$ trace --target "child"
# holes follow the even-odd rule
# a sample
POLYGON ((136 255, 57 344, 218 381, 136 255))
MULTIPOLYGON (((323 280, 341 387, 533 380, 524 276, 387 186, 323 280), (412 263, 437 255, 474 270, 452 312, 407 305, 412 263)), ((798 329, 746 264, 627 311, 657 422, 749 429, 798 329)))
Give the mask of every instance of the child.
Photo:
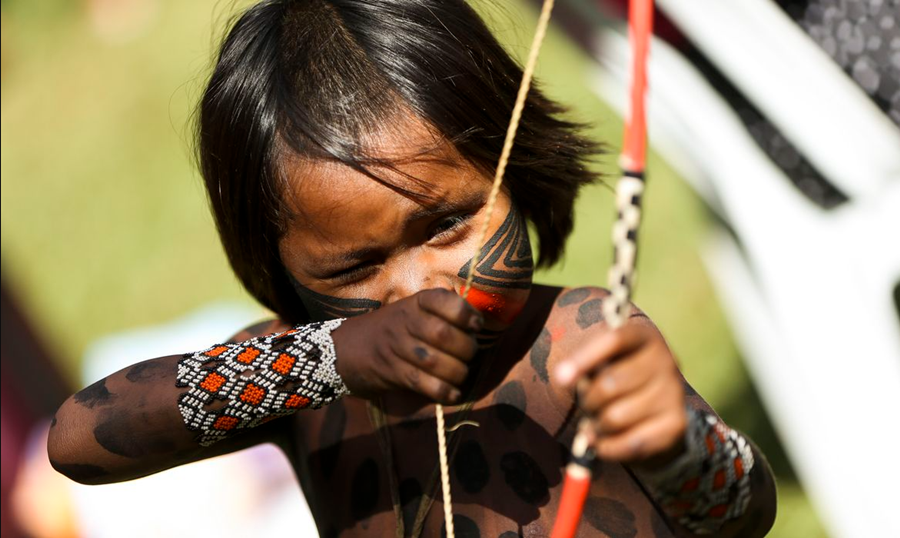
MULTIPOLYGON (((323 536, 438 536, 443 529, 432 402, 447 404, 455 526, 457 536, 540 536, 549 534, 557 511, 566 454, 580 416, 592 419, 598 457, 581 527, 582 535, 664 536, 712 533, 718 536, 763 536, 774 521, 774 484, 764 458, 744 437, 728 428, 682 378, 662 337, 637 309, 623 328, 609 332, 600 313, 605 290, 591 288, 561 289, 533 284, 527 221, 537 233, 538 266, 554 264, 572 227, 573 202, 580 187, 596 179, 584 164, 598 149, 558 116, 561 108, 532 89, 467 303, 458 296, 478 240, 477 231, 521 74, 470 7, 459 1, 413 0, 263 1, 242 15, 227 36, 199 110, 197 134, 201 167, 222 241, 234 270, 248 291, 278 316, 203 351, 141 362, 74 394, 59 410, 49 442, 50 457, 56 469, 79 482, 96 484, 127 480, 264 442, 277 443, 291 460, 323 536)), ((191 484, 181 493, 188 511, 192 495, 228 495, 191 484)))

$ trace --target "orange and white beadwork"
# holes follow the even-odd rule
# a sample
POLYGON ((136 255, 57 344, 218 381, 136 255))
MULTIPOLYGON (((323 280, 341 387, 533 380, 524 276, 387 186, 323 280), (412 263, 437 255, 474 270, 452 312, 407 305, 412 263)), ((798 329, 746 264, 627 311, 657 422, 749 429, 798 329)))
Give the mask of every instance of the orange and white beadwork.
POLYGON ((657 473, 642 477, 647 486, 656 493, 661 506, 667 515, 697 534, 716 534, 726 521, 742 517, 750 500, 751 492, 749 475, 754 465, 754 459, 751 447, 741 434, 725 425, 714 415, 690 409, 686 439, 686 451, 680 458, 657 473))
POLYGON ((208 446, 225 437, 233 430, 254 427, 302 408, 318 408, 333 402, 349 392, 335 369, 335 352, 331 334, 345 320, 337 319, 324 322, 297 326, 287 331, 255 338, 243 342, 220 344, 201 351, 184 355, 178 365, 177 386, 190 389, 179 397, 178 407, 189 430, 201 432, 198 441, 202 446, 208 446), (209 410, 216 400, 225 401, 225 406, 217 410, 209 410))

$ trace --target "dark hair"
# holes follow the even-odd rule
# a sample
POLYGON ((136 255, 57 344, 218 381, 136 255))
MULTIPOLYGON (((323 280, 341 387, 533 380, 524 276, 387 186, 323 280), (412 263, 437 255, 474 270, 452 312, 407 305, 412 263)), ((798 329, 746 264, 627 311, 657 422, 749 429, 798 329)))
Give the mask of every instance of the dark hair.
MULTIPOLYGON (((226 36, 198 111, 196 128, 198 158, 221 239, 233 269, 249 293, 288 322, 299 322, 307 317, 287 277, 278 248, 289 214, 284 202, 279 162, 292 154, 301 158, 339 161, 369 174, 374 159, 366 153, 361 137, 397 117, 398 107, 412 113, 455 147, 463 157, 492 175, 498 159, 522 73, 471 7, 461 0, 266 0, 243 12, 226 36)), ((579 133, 581 126, 558 118, 564 109, 531 88, 504 181, 514 202, 538 234, 538 266, 556 263, 573 225, 573 203, 580 187, 598 178, 585 164, 600 148, 579 133)), ((388 185, 413 197, 418 194, 396 185, 388 185)))

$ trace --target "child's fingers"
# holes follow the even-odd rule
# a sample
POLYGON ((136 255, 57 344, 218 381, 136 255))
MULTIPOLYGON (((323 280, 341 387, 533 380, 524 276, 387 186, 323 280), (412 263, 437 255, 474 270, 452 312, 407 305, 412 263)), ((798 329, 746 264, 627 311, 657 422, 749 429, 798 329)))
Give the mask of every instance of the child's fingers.
POLYGON ((624 354, 640 346, 646 339, 646 330, 643 326, 635 324, 627 324, 615 330, 604 332, 588 342, 571 356, 560 363, 554 371, 556 381, 564 387, 569 387, 573 385, 575 380, 590 373, 616 356, 624 354))
POLYGON ((665 399, 665 383, 656 379, 636 391, 614 401, 599 411, 595 416, 594 424, 595 428, 600 435, 607 435, 620 433, 636 427, 640 424, 649 420, 656 415, 662 412, 661 406, 665 399))
POLYGON ((639 352, 630 360, 616 362, 605 366, 588 382, 586 390, 579 391, 579 405, 585 412, 593 414, 603 407, 618 399, 625 397, 644 387, 653 378, 655 373, 653 368, 655 361, 651 352, 639 352))
POLYGON ((412 340, 406 347, 406 351, 401 355, 409 364, 457 387, 463 383, 468 373, 468 367, 460 360, 424 343, 412 340))
POLYGON ((409 326, 410 335, 460 360, 467 361, 474 357, 478 349, 477 342, 473 335, 449 323, 442 318, 428 313, 424 313, 415 318, 409 326))
POLYGON ((475 309, 458 295, 454 292, 446 289, 433 289, 421 292, 417 294, 418 303, 421 309, 441 318, 459 328, 465 331, 478 331, 484 326, 484 320, 482 314, 475 309))
POLYGON ((679 419, 671 414, 666 414, 655 417, 630 430, 617 435, 609 435, 599 436, 594 446, 597 454, 600 458, 613 461, 630 462, 647 459, 655 455, 663 453, 678 443, 684 432, 686 417, 679 419))
POLYGON ((431 400, 444 404, 452 404, 459 400, 461 393, 459 390, 448 383, 408 363, 402 362, 397 362, 394 367, 395 373, 399 384, 413 392, 420 394, 431 400))

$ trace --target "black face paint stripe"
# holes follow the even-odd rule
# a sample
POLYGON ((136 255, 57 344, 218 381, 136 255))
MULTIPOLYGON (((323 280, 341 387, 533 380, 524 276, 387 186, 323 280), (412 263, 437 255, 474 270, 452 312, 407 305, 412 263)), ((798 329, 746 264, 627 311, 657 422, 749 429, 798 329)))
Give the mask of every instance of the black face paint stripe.
POLYGON ((363 298, 342 298, 325 295, 313 291, 300 284, 289 272, 288 277, 307 311, 312 321, 324 321, 332 319, 355 317, 376 310, 382 306, 381 301, 363 298))
MULTIPOLYGON (((521 216, 517 210, 511 208, 506 218, 494 234, 482 248, 483 257, 475 268, 474 283, 497 288, 528 289, 532 286, 533 262, 527 229, 521 216)), ((471 258, 458 272, 459 278, 467 278, 471 263, 471 258)))

